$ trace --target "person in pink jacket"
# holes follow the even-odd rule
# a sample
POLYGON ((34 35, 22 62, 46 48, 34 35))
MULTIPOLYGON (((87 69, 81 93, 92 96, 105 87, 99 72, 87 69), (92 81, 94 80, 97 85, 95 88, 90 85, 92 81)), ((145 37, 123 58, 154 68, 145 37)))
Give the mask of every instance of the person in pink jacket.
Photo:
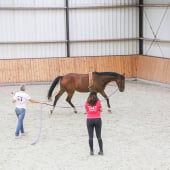
POLYGON ((87 127, 89 138, 90 155, 94 155, 93 144, 94 129, 95 129, 96 135, 98 142, 99 146, 99 150, 98 154, 101 155, 103 155, 103 142, 101 137, 101 133, 102 123, 101 116, 102 106, 100 101, 97 96, 97 93, 95 91, 91 91, 89 95, 85 104, 85 107, 87 115, 87 127))

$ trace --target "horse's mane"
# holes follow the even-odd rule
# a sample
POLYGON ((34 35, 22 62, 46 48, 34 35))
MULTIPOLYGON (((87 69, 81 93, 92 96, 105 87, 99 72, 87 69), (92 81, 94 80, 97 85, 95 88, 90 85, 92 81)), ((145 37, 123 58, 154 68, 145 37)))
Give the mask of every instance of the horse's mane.
POLYGON ((93 72, 97 75, 99 75, 103 76, 101 75, 106 76, 118 76, 122 78, 124 78, 124 76, 118 73, 114 72, 93 72))

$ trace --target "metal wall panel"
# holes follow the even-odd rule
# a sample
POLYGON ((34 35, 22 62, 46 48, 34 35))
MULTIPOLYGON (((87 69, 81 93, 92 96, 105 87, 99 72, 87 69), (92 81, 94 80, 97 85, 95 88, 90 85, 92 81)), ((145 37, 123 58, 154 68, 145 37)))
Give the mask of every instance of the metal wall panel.
POLYGON ((107 5, 105 6, 110 5, 124 5, 135 4, 139 3, 139 0, 69 0, 69 5, 72 6, 85 6, 94 5, 92 6, 101 5, 107 5))
POLYGON ((61 43, 42 43, 38 44, 38 43, 36 44, 1 44, 0 47, 0 59, 13 59, 20 58, 18 59, 25 58, 40 58, 57 57, 65 57, 66 55, 66 49, 65 44, 61 43))
POLYGON ((65 2, 65 0, 0 0, 0 6, 7 7, 43 7, 41 6, 48 7, 56 7, 54 6, 59 7, 57 6, 63 7, 65 2))
POLYGON ((116 54, 116 53, 120 55, 129 55, 130 53, 135 54, 137 53, 138 45, 138 41, 132 41, 128 40, 130 41, 126 41, 114 42, 93 42, 75 43, 71 43, 71 55, 74 57, 79 56, 81 57, 83 53, 83 56, 108 56, 116 54), (129 48, 127 47, 131 46, 134 48, 129 48))
POLYGON ((67 41, 66 34, 65 5, 66 1, 64 0, 9 0, 0 0, 0 26, 1 30, 0 35, 0 59, 9 58, 23 58, 66 57, 67 53, 67 42, 70 42, 70 56, 118 55, 138 54, 138 39, 137 41, 138 33, 138 8, 134 6, 139 2, 134 0, 86 0, 88 1, 80 0, 69 0, 69 31, 70 39, 67 41), (123 5, 131 5, 126 7, 123 5))
POLYGON ((12 41, 16 42, 23 41, 48 41, 65 40, 65 22, 64 11, 45 10, 0 10, 0 29, 1 27, 0 36, 0 41, 12 41))
POLYGON ((54 57, 66 57, 66 48, 64 43, 60 43, 57 41, 65 41, 65 15, 64 10, 0 10, 0 26, 1 30, 0 35, 0 58, 25 58, 54 57))
POLYGON ((148 6, 144 7, 144 38, 149 39, 144 41, 144 54, 147 55, 162 57, 166 58, 170 58, 170 31, 169 33, 170 27, 170 19, 169 21, 170 15, 170 4, 169 0, 159 1, 161 0, 156 1, 156 2, 153 0, 146 0, 144 2, 146 5, 150 4, 150 6, 148 6), (155 3, 160 5, 155 6, 155 3))
POLYGON ((155 0, 157 1, 153 0, 144 0, 144 4, 154 4, 152 5, 159 4, 165 4, 165 5, 169 3, 170 3, 170 1, 168 0, 155 0))
MULTIPOLYGON (((119 55, 138 54, 138 41, 134 40, 134 41, 128 40, 130 41, 119 41, 118 39, 135 39, 138 35, 138 12, 136 8, 132 8, 122 8, 114 9, 116 8, 92 9, 74 9, 70 10, 70 40, 73 41, 80 40, 84 40, 87 42, 78 45, 78 50, 75 50, 75 48, 71 48, 71 56, 80 56, 79 51, 82 51, 82 56, 91 56, 95 54, 102 55, 119 55), (90 41, 96 40, 94 43, 90 41), (103 43, 102 40, 107 40, 103 43), (87 51, 84 54, 83 51, 87 51), (117 39, 118 41, 113 41, 117 39), (89 44, 87 43, 89 40, 89 44), (89 46, 89 48, 86 47, 89 46)), ((75 47, 76 45, 72 43, 71 47, 75 47)))

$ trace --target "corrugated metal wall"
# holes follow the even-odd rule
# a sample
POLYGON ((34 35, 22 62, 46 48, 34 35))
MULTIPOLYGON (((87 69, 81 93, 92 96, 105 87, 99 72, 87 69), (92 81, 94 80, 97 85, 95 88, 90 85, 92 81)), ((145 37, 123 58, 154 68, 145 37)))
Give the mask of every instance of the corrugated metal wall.
MULTIPOLYGON (((139 10, 138 8, 139 0, 69 0, 69 28, 70 56, 92 56, 115 55, 121 55, 138 54, 139 52, 138 46, 139 32, 139 10)), ((65 57, 67 56, 67 50, 66 46, 68 41, 66 35, 66 0, 0 0, 0 59, 27 58, 65 57)), ((169 18, 170 12, 170 4, 169 0, 143 0, 144 6, 143 18, 144 20, 143 34, 144 42, 144 55, 156 56, 166 58, 170 58, 170 32, 170 22, 169 18)))
POLYGON ((70 0, 70 31, 71 51, 71 56, 87 56, 110 55, 121 55, 138 54, 138 40, 135 39, 138 37, 138 11, 136 5, 137 1, 119 1, 121 0, 113 1, 103 0, 93 1, 95 0, 89 1, 80 1, 70 0), (129 5, 123 7, 120 5, 129 5), (87 6, 85 9, 85 5, 87 6))
POLYGON ((57 57, 62 57, 66 56, 65 33, 65 17, 64 0, 56 0, 58 1, 50 0, 0 0, 0 30, 1 28, 0 35, 0 59, 15 58, 32 58, 57 57))
POLYGON ((138 54, 138 1, 134 0, 85 0, 69 0, 69 40, 66 38, 66 0, 0 0, 0 58, 3 59, 26 58, 67 57, 67 47, 68 40, 70 44, 70 56, 94 56, 117 55, 121 55, 138 54))
POLYGON ((147 55, 161 57, 166 58, 170 58, 170 18, 170 1, 168 0, 156 0, 158 1, 152 0, 144 0, 144 46, 144 54, 147 55))

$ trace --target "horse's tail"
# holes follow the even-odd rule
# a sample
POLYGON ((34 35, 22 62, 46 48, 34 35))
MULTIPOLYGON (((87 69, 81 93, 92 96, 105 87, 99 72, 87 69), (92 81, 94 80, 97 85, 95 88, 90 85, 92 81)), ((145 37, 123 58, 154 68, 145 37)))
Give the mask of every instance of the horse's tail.
POLYGON ((54 89, 59 82, 62 77, 63 76, 60 76, 56 77, 54 81, 52 83, 48 92, 48 97, 47 95, 48 99, 49 100, 50 100, 52 95, 52 93, 54 89))

